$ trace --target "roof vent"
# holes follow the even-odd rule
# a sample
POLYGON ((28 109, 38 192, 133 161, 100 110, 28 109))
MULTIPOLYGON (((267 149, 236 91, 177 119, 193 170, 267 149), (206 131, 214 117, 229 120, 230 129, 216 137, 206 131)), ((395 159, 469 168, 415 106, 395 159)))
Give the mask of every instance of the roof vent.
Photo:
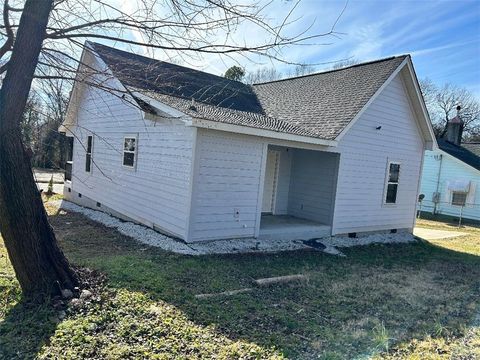
POLYGON ((188 108, 188 109, 193 111, 197 111, 197 109, 195 105, 195 101, 192 97, 192 101, 189 107, 188 108))

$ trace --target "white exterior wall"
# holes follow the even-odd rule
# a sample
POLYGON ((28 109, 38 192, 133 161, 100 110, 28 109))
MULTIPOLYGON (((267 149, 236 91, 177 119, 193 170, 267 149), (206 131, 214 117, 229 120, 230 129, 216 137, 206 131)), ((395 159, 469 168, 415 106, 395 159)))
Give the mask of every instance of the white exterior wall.
MULTIPOLYGON (((266 153, 269 145, 280 145, 294 148, 306 145, 249 135, 243 135, 221 131, 188 127, 178 120, 149 121, 142 118, 142 112, 117 97, 97 89, 87 88, 82 95, 76 121, 78 125, 71 128, 75 135, 72 180, 72 190, 132 219, 188 241, 195 241, 254 236, 258 234, 266 153), (123 137, 129 135, 138 135, 136 171, 122 166, 123 137), (92 173, 85 173, 85 157, 86 139, 89 134, 94 134, 92 173)), ((424 144, 412 112, 401 75, 397 75, 367 109, 339 142, 339 147, 327 150, 340 153, 340 161, 332 154, 318 153, 321 166, 312 168, 310 158, 318 154, 298 149, 282 150, 279 181, 274 212, 278 214, 289 214, 319 221, 329 224, 333 213, 332 234, 413 227, 424 144), (401 170, 397 205, 383 205, 387 165, 388 161, 401 162, 401 170), (335 193, 335 175, 338 171, 335 193), (382 130, 374 129, 381 124, 382 130)), ((318 146, 318 152, 327 148, 318 146)))
POLYGON ((451 198, 452 194, 447 187, 447 183, 457 180, 466 180, 471 182, 470 191, 467 200, 468 205, 463 210, 462 216, 469 219, 480 220, 480 172, 448 154, 439 150, 434 151, 426 151, 425 154, 420 192, 426 196, 422 204, 422 211, 433 212, 434 206, 433 199, 433 195, 437 190, 437 182, 440 195, 440 202, 437 206, 437 213, 452 216, 460 216, 461 207, 451 205, 451 198), (441 163, 441 171, 439 177, 440 163, 441 163), (441 161, 439 156, 442 155, 441 161))
POLYGON ((331 220, 338 158, 336 154, 312 150, 304 150, 292 147, 283 147, 272 144, 272 139, 205 129, 199 129, 197 134, 193 193, 191 210, 190 241, 203 241, 217 239, 244 237, 254 237, 260 225, 261 202, 264 183, 265 157, 269 148, 280 151, 280 160, 274 210, 275 215, 287 214, 330 224, 331 220))
POLYGON ((316 152, 308 150, 296 149, 293 152, 293 160, 292 164, 288 206, 288 214, 297 217, 311 220, 330 225, 332 218, 338 162, 338 154, 323 152, 316 152))
MULTIPOLYGON (((72 182, 71 187, 73 191, 98 202, 107 207, 148 226, 157 228, 162 231, 181 238, 186 238, 190 199, 191 172, 195 129, 186 127, 181 122, 168 120, 152 121, 144 119, 140 110, 117 97, 102 90, 89 87, 83 91, 80 99, 75 126, 70 128, 75 137, 74 144, 72 182), (123 154, 123 138, 129 135, 136 135, 138 140, 137 149, 136 170, 122 166, 123 154), (91 173, 85 172, 85 150, 88 135, 94 135, 91 173)), ((117 85, 112 80, 110 86, 117 85)))
POLYGON ((400 73, 380 93, 340 141, 338 148, 341 154, 332 234, 340 234, 354 232, 407 228, 413 227, 421 166, 424 152, 424 145, 400 73), (396 161, 401 163, 400 177, 396 205, 384 205, 384 195, 387 166, 388 161, 396 161), (382 126, 381 130, 376 130, 376 126, 382 126))
POLYGON ((280 152, 280 156, 278 174, 275 203, 273 211, 274 215, 284 215, 288 213, 288 208, 289 194, 291 173, 292 159, 294 150, 283 147, 275 146, 271 146, 270 149, 276 150, 280 152))
POLYGON ((263 189, 262 172, 266 147, 262 138, 210 130, 199 129, 196 146, 195 168, 190 231, 190 241, 242 237, 254 237, 257 224, 257 215, 261 208, 259 201, 260 193, 263 189))

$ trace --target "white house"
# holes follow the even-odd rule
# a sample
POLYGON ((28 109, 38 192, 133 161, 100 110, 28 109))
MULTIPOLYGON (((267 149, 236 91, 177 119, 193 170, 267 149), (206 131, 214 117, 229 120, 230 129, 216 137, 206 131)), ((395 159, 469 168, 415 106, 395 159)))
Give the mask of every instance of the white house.
POLYGON ((73 141, 71 175, 65 186, 65 197, 74 202, 132 220, 188 242, 245 237, 261 237, 275 239, 280 237, 309 238, 377 231, 413 230, 424 149, 436 149, 436 143, 414 71, 410 56, 393 57, 331 71, 251 86, 203 72, 155 60, 94 43, 88 43, 77 75, 79 79, 72 91, 66 119, 61 128, 73 141))
POLYGON ((461 144, 463 123, 458 115, 448 122, 446 136, 438 140, 438 149, 433 151, 426 151, 421 184, 421 193, 425 195, 421 205, 421 210, 435 214, 440 214, 476 220, 480 220, 480 144, 461 144))

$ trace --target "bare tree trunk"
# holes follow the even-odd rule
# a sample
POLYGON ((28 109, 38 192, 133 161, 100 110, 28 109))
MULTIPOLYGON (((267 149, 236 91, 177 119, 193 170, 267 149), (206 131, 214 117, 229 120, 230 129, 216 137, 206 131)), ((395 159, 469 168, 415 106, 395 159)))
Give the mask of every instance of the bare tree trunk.
POLYGON ((44 37, 53 0, 27 0, 20 21, 7 72, 0 91, 0 230, 11 261, 24 294, 31 295, 38 293, 55 293, 61 288, 72 288, 78 284, 77 276, 57 244, 53 230, 50 225, 41 198, 34 181, 29 158, 24 149, 21 139, 20 122, 27 100, 44 37))

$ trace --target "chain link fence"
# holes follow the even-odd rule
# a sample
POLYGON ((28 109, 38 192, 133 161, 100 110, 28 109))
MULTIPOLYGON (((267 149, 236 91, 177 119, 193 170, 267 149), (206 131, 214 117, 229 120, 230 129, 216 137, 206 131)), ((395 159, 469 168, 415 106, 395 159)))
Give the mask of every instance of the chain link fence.
POLYGON ((450 202, 444 201, 435 201, 424 199, 418 201, 417 206, 417 218, 422 218, 422 213, 427 213, 433 215, 440 215, 452 217, 458 220, 458 226, 460 226, 466 221, 470 222, 471 220, 475 223, 480 223, 480 203, 467 203, 467 202, 463 205, 454 205, 450 202))

